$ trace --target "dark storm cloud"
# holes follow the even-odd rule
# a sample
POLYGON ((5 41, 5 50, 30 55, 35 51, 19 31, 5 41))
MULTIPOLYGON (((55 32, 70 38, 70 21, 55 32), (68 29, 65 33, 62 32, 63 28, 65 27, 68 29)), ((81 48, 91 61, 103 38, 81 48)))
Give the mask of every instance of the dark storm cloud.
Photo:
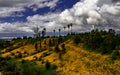
POLYGON ((0 7, 9 7, 18 6, 22 4, 29 3, 31 1, 29 0, 0 0, 0 7))
POLYGON ((112 2, 120 2, 120 0, 112 0, 112 2))

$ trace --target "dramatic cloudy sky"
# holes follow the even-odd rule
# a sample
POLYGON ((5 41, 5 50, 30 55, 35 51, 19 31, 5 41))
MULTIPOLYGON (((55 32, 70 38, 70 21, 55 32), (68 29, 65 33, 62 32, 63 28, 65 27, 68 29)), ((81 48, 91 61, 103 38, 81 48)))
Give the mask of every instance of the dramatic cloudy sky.
POLYGON ((28 36, 33 34, 33 30, 32 29, 37 26, 41 28, 39 29, 42 30, 44 28, 48 29, 47 30, 47 32, 52 32, 54 28, 55 29, 58 30, 59 28, 63 29, 63 27, 70 23, 73 23, 73 31, 76 32, 81 32, 90 31, 93 27, 93 25, 97 28, 106 30, 110 28, 112 28, 119 31, 120 25, 120 0, 0 0, 0 38, 12 37, 19 36, 28 35, 28 36))

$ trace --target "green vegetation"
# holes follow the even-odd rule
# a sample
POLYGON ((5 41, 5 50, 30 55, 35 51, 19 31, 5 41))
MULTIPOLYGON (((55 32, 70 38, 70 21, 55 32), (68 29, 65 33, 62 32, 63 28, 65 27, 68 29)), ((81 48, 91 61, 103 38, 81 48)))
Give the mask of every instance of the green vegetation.
POLYGON ((117 37, 120 35, 115 35, 115 31, 111 29, 107 32, 103 31, 94 30, 89 33, 87 33, 84 37, 84 41, 83 39, 84 43, 84 46, 90 50, 102 53, 103 54, 107 54, 111 53, 115 50, 119 50, 120 48, 119 49, 120 43, 119 42, 120 38, 117 37))
POLYGON ((119 50, 115 50, 115 52, 114 50, 111 56, 112 61, 113 60, 120 59, 120 51, 119 50))
POLYGON ((15 59, 7 60, 2 60, 5 58, 0 58, 0 62, 1 60, 0 65, 1 65, 0 68, 3 72, 4 75, 57 75, 57 72, 55 70, 51 69, 50 70, 50 65, 51 65, 48 61, 48 64, 46 61, 46 68, 42 67, 36 66, 36 63, 29 61, 23 60, 20 62, 16 61, 15 59))
MULTIPOLYGON (((114 30, 110 29, 107 33, 106 31, 92 30, 91 32, 85 33, 76 34, 72 34, 72 24, 69 24, 68 27, 68 35, 66 36, 61 36, 61 29, 59 29, 59 37, 55 36, 55 30, 53 30, 54 32, 54 37, 45 37, 46 28, 45 30, 44 28, 42 32, 41 33, 41 38, 38 34, 38 32, 36 32, 36 38, 27 38, 25 35, 23 38, 19 38, 9 41, 0 41, 0 72, 1 70, 4 74, 5 75, 58 75, 59 72, 62 75, 67 75, 63 73, 71 74, 70 75, 72 74, 72 73, 67 73, 67 72, 71 71, 75 71, 77 73, 79 73, 87 75, 81 71, 83 70, 88 72, 89 70, 90 74, 89 75, 91 74, 91 70, 91 69, 97 71, 96 68, 101 71, 100 75, 106 72, 103 71, 106 69, 111 72, 115 74, 117 74, 119 73, 117 66, 113 67, 111 67, 112 64, 115 65, 120 63, 119 61, 120 59, 120 34, 116 35, 114 30), (73 69, 76 68, 76 65, 80 67, 77 68, 81 68, 79 70, 73 69), (100 60, 97 59, 100 57, 100 60), (71 67, 75 66, 72 69, 71 67), (70 29, 71 27, 71 31, 70 33, 70 29), (80 65, 80 66, 78 65, 79 63, 80 65), (69 67, 69 71, 68 69, 69 67)), ((98 73, 93 72, 93 75, 95 74, 97 75, 98 73)), ((75 74, 73 72, 73 74, 74 75, 77 75, 75 74)))
POLYGON ((9 41, 0 40, 0 50, 1 50, 11 45, 9 41))

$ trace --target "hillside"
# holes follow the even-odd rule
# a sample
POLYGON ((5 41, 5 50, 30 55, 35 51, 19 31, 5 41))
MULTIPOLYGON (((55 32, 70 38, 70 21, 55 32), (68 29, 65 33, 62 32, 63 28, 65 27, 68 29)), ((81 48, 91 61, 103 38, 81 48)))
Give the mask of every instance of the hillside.
POLYGON ((52 64, 57 66, 56 70, 59 74, 60 75, 119 75, 120 73, 120 59, 112 60, 111 59, 111 54, 106 54, 104 55, 100 53, 92 51, 87 50, 84 48, 83 47, 83 43, 75 44, 74 43, 72 39, 69 39, 65 41, 60 43, 58 46, 58 48, 61 50, 57 52, 54 50, 56 49, 54 45, 52 46, 49 45, 49 40, 57 39, 55 38, 47 38, 43 40, 42 39, 41 46, 40 48, 40 41, 37 42, 37 49, 36 51, 35 44, 28 42, 30 40, 25 39, 17 41, 18 42, 13 41, 11 41, 15 43, 11 45, 12 46, 6 48, 0 51, 2 52, 1 56, 5 58, 14 58, 18 61, 27 60, 34 61, 38 64, 35 64, 39 66, 44 66, 46 61, 50 62, 52 64), (61 53, 63 50, 62 46, 64 44, 65 53, 61 53), (14 48, 13 49, 9 51, 10 48, 14 48))

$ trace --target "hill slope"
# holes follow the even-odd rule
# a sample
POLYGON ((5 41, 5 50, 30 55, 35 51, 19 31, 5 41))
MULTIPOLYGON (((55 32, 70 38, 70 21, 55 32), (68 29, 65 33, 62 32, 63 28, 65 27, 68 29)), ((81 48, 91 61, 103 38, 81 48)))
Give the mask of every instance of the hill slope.
MULTIPOLYGON (((69 40, 64 42, 60 44, 59 43, 59 48, 62 49, 61 46, 62 44, 66 44, 65 45, 66 52, 61 55, 61 59, 60 57, 60 53, 56 53, 54 49, 55 47, 53 46, 49 47, 47 43, 46 46, 44 43, 45 39, 42 43, 42 47, 37 49, 39 50, 37 52, 34 46, 35 46, 34 44, 26 43, 25 44, 26 40, 25 40, 14 44, 12 47, 15 46, 15 47, 17 46, 18 47, 10 51, 6 51, 7 49, 2 50, 2 57, 6 57, 8 56, 14 58, 18 55, 21 54, 21 56, 17 57, 17 60, 21 61, 22 59, 27 60, 36 61, 37 65, 42 66, 44 65, 45 61, 49 60, 48 61, 52 64, 55 64, 57 67, 57 69, 56 69, 59 73, 61 75, 119 75, 120 73, 120 60, 114 60, 114 61, 110 59, 110 55, 102 55, 99 53, 91 52, 87 50, 84 49, 82 43, 78 45, 75 45, 72 40, 69 40)), ((38 46, 40 43, 41 42, 37 42, 38 46)), ((48 43, 48 41, 50 39, 46 39, 48 43)))

